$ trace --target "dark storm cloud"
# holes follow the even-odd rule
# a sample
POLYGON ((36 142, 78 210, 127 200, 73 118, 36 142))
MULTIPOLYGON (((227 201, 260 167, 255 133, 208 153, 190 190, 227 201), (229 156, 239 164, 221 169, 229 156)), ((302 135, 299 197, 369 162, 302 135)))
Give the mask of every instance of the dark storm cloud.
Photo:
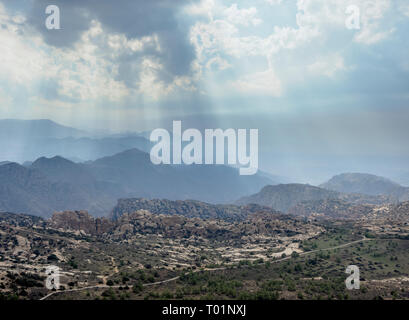
MULTIPOLYGON (((175 76, 189 74, 190 64, 195 57, 194 49, 189 42, 188 36, 189 28, 181 28, 177 19, 177 15, 182 5, 186 4, 186 1, 172 0, 139 0, 135 1, 123 0, 55 0, 51 3, 60 7, 61 17, 61 30, 47 30, 44 23, 46 18, 45 9, 50 4, 50 0, 36 0, 33 4, 29 13, 28 22, 40 32, 47 44, 58 47, 71 47, 89 27, 92 19, 98 20, 107 31, 124 34, 129 38, 148 36, 157 33, 162 51, 149 50, 143 53, 157 57, 165 67, 160 79, 168 83, 175 76)), ((120 57, 117 63, 122 71, 120 78, 129 84, 129 69, 130 60, 141 58, 139 53, 132 56, 120 57)))

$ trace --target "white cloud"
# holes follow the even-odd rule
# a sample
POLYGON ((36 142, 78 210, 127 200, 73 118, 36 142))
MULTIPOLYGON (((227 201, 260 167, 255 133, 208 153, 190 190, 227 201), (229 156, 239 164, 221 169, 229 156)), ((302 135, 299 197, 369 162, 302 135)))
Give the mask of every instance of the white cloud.
MULTIPOLYGON (((0 76, 17 85, 34 86, 44 80, 57 82, 57 91, 61 96, 79 101, 106 100, 110 102, 120 102, 130 96, 137 95, 156 100, 175 93, 196 91, 200 81, 207 81, 213 77, 231 75, 230 81, 224 80, 219 84, 246 93, 255 92, 272 96, 279 96, 295 77, 296 72, 284 73, 290 69, 300 69, 307 76, 335 77, 338 72, 350 69, 340 50, 333 49, 338 54, 328 54, 319 51, 335 33, 342 32, 357 45, 365 46, 379 43, 394 32, 394 28, 385 28, 383 23, 392 7, 391 0, 296 0, 295 20, 287 25, 275 26, 261 20, 265 13, 251 1, 232 2, 228 5, 219 0, 204 0, 189 5, 183 10, 193 19, 199 19, 190 29, 190 40, 196 51, 196 60, 192 63, 193 75, 174 77, 166 82, 162 80, 165 68, 159 54, 152 56, 148 52, 163 53, 159 38, 154 34, 139 38, 129 38, 124 34, 110 32, 104 29, 98 21, 93 21, 89 30, 85 32, 72 49, 61 49, 48 46, 40 37, 25 27, 25 17, 21 14, 10 16, 0 3, 0 25, 5 24, 7 28, 0 28, 0 76), (345 29, 345 8, 351 4, 358 5, 362 11, 361 31, 354 31, 345 29), (129 57, 128 71, 130 75, 126 80, 120 81, 119 59, 129 57), (319 60, 306 62, 302 59, 305 52, 319 60), (251 69, 249 59, 257 60, 257 69, 251 69)), ((285 5, 283 0, 265 0, 262 8, 277 10, 267 5, 285 5)), ((401 13, 409 16, 409 6, 402 0, 398 7, 403 8, 401 13)))
MULTIPOLYGON (((83 34, 80 41, 75 44, 74 48, 69 50, 65 49, 55 48, 51 48, 51 54, 54 59, 53 67, 55 68, 55 79, 59 85, 58 93, 63 96, 79 100, 90 100, 107 99, 110 101, 118 101, 129 94, 129 90, 123 82, 114 79, 118 74, 117 66, 108 58, 117 55, 117 47, 113 44, 113 39, 112 35, 106 34, 99 23, 97 21, 93 21, 90 29, 83 34), (107 47, 111 49, 105 56, 101 53, 98 42, 100 36, 105 37, 107 47)), ((124 41, 124 50, 130 49, 124 41)))
POLYGON ((232 5, 224 10, 224 15, 226 16, 226 20, 233 24, 247 26, 252 25, 256 26, 262 23, 261 19, 257 18, 257 10, 255 7, 251 7, 247 9, 239 9, 237 5, 238 4, 232 4, 232 5))
POLYGON ((8 17, 1 6, 0 23, 6 27, 0 29, 0 49, 1 55, 0 76, 8 80, 9 85, 18 85, 27 87, 28 89, 35 88, 38 82, 45 80, 54 81, 58 84, 58 93, 63 96, 81 100, 104 98, 111 100, 117 100, 127 93, 124 85, 114 79, 115 73, 108 72, 109 62, 96 55, 97 47, 90 39, 97 34, 102 32, 99 25, 95 24, 83 37, 73 50, 69 50, 47 47, 40 38, 32 34, 23 26, 18 25, 12 21, 23 21, 23 18, 8 17))
POLYGON ((385 30, 382 24, 385 15, 391 7, 391 0, 373 0, 371 1, 366 1, 361 4, 361 25, 362 23, 361 31, 357 33, 354 39, 356 42, 364 44, 369 45, 375 44, 387 38, 391 34, 396 30, 392 29, 385 30))
POLYGON ((277 5, 281 4, 283 0, 264 0, 271 5, 277 5))
POLYGON ((277 97, 282 94, 282 87, 280 81, 273 70, 269 69, 268 70, 247 75, 243 76, 231 84, 234 89, 242 93, 251 94, 259 94, 277 97))
POLYGON ((25 41, 22 35, 23 28, 19 23, 25 20, 18 16, 8 16, 2 4, 0 2, 0 53, 0 76, 6 79, 12 84, 22 84, 40 79, 40 77, 49 76, 47 67, 50 62, 49 58, 45 52, 32 41, 25 41))
POLYGON ((78 41, 70 49, 48 46, 41 37, 25 25, 25 17, 21 15, 10 16, 1 3, 0 6, 0 38, 0 77, 8 80, 9 84, 21 85, 34 90, 38 84, 45 80, 57 83, 57 93, 63 98, 74 99, 71 101, 96 101, 101 100, 115 102, 119 102, 131 95, 141 95, 151 98, 158 99, 177 90, 186 90, 191 91, 195 89, 191 79, 187 76, 177 76, 166 85, 160 79, 158 73, 164 70, 160 61, 153 60, 146 51, 160 53, 162 49, 157 34, 138 38, 127 38, 124 34, 107 32, 98 21, 92 21, 90 29, 83 33, 78 41), (135 87, 130 87, 123 81, 119 80, 119 66, 118 59, 124 56, 131 56, 137 53, 141 58, 131 60, 130 67, 133 73, 129 76, 139 80, 134 82, 135 87))
POLYGON ((394 31, 393 29, 385 30, 382 24, 385 15, 391 7, 391 0, 348 0, 344 1, 334 0, 298 0, 297 5, 298 9, 297 18, 297 23, 301 28, 308 27, 317 31, 323 36, 326 34, 328 29, 332 28, 345 29, 345 20, 347 16, 345 12, 346 8, 351 5, 357 5, 360 9, 360 18, 361 30, 357 32, 354 38, 355 42, 367 45, 371 45, 379 42, 383 40, 394 31))
POLYGON ((224 70, 232 67, 231 64, 228 63, 227 60, 223 59, 219 56, 215 56, 217 57, 212 58, 207 62, 206 67, 208 69, 224 70))
MULTIPOLYGON (((385 28, 385 16, 391 8, 391 0, 297 0, 295 16, 296 26, 274 26, 268 35, 265 31, 268 27, 263 23, 263 35, 250 27, 256 24, 252 19, 258 19, 259 8, 245 7, 245 3, 240 2, 240 8, 235 4, 225 8, 221 1, 202 1, 200 6, 209 18, 208 21, 199 20, 191 29, 190 35, 197 54, 196 62, 204 80, 207 72, 224 69, 222 67, 210 68, 218 65, 227 66, 234 71, 234 76, 238 78, 234 83, 234 88, 239 88, 244 92, 248 92, 252 88, 256 91, 278 95, 283 92, 282 88, 294 82, 289 78, 297 73, 286 74, 283 70, 294 68, 298 63, 300 72, 305 72, 305 76, 319 76, 334 77, 341 71, 351 70, 343 56, 345 41, 354 42, 358 45, 366 46, 378 43, 385 39, 396 30, 392 28, 385 28), (361 9, 361 30, 348 30, 345 25, 347 17, 346 8, 351 5, 358 5, 361 9), (268 63, 267 71, 252 74, 247 70, 243 70, 241 62, 251 57, 265 58, 268 63), (332 40, 330 45, 337 54, 321 53, 319 48, 324 47, 334 35, 345 35, 338 48, 332 40), (321 59, 306 65, 302 57, 308 50, 309 56, 321 59), (268 88, 277 88, 272 90, 266 88, 256 79, 263 78, 269 83, 268 88), (284 56, 291 55, 293 61, 290 66, 284 64, 290 62, 284 56), (224 63, 219 65, 221 55, 224 63), (277 73, 283 78, 278 79, 277 73), (249 80, 249 84, 244 83, 249 80)), ((282 5, 284 1, 276 0, 266 0, 266 3, 273 5, 282 5)))
POLYGON ((185 6, 184 12, 189 15, 195 16, 196 15, 203 16, 207 16, 211 21, 213 18, 213 9, 215 6, 215 0, 202 0, 198 3, 195 3, 191 4, 186 7, 185 6))
POLYGON ((327 57, 323 57, 314 63, 308 66, 307 69, 309 72, 315 75, 322 75, 331 78, 335 76, 335 75, 338 71, 342 71, 347 69, 344 63, 344 61, 343 57, 338 54, 334 54, 336 55, 331 55, 327 57))

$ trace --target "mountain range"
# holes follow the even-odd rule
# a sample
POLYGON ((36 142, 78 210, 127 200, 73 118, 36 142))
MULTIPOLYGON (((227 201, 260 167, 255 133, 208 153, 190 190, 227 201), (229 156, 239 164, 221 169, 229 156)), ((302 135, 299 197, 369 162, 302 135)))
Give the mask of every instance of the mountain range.
POLYGON ((48 217, 55 211, 72 210, 87 210, 95 216, 107 215, 114 206, 118 198, 142 197, 149 198, 165 198, 173 200, 196 199, 213 203, 228 203, 244 195, 256 192, 265 185, 273 183, 267 178, 259 175, 249 176, 240 176, 237 169, 225 166, 185 166, 153 165, 148 154, 137 149, 130 149, 114 155, 83 163, 75 163, 58 155, 52 158, 42 157, 30 164, 23 166, 16 163, 6 163, 0 166, 0 210, 38 215, 48 217))
MULTIPOLYGON (((74 210, 87 210, 92 214, 98 216, 106 216, 121 198, 114 210, 118 210, 121 205, 135 209, 145 209, 154 212, 163 213, 159 208, 184 212, 185 208, 172 200, 183 200, 194 199, 184 204, 191 211, 201 202, 226 204, 234 202, 239 205, 257 204, 285 212, 291 210, 308 212, 325 208, 330 212, 339 212, 338 208, 346 208, 351 205, 396 203, 409 200, 409 188, 385 178, 373 175, 360 173, 346 173, 335 176, 318 187, 309 185, 290 183, 283 178, 260 171, 256 176, 240 176, 236 168, 220 165, 216 166, 196 165, 185 166, 161 165, 157 166, 152 164, 148 153, 152 143, 146 139, 147 133, 141 134, 130 133, 105 136, 94 136, 88 132, 64 126, 49 120, 22 120, 6 119, 0 121, 0 148, 2 152, 0 158, 0 210, 33 214, 48 217, 55 211, 74 210), (169 200, 156 200, 158 208, 152 209, 152 202, 147 205, 140 198, 169 200), (12 161, 21 161, 22 165, 12 161)), ((207 213, 219 212, 219 208, 208 208, 207 213)))
POLYGON ((0 121, 0 148, 2 151, 0 155, 0 161, 10 161, 22 163, 28 161, 33 161, 38 158, 43 157, 51 157, 58 155, 75 162, 81 162, 91 160, 95 160, 102 157, 115 154, 131 148, 137 148, 144 151, 150 150, 151 144, 149 140, 139 135, 134 133, 110 135, 106 136, 95 136, 88 132, 60 125, 50 120, 25 120, 5 119, 0 121))
POLYGON ((9 138, 17 139, 21 137, 24 138, 44 138, 51 137, 55 138, 76 137, 81 137, 89 135, 87 132, 58 124, 57 123, 47 119, 31 120, 7 119, 0 119, 0 139, 9 138))

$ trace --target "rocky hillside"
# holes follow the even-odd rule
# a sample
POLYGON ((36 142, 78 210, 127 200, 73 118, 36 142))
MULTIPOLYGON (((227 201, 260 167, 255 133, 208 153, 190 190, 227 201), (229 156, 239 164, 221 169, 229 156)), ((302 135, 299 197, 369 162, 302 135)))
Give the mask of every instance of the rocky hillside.
POLYGON ((303 201, 291 207, 288 211, 288 214, 305 217, 312 218, 322 218, 345 219, 357 219, 367 215, 372 212, 375 206, 369 204, 355 205, 340 199, 326 199, 322 200, 303 201))
POLYGON ((35 225, 40 225, 44 223, 45 221, 40 217, 29 215, 22 214, 18 214, 6 212, 0 212, 0 224, 3 222, 7 224, 12 226, 25 227, 32 227, 35 225))
POLYGON ((407 226, 409 223, 409 201, 403 202, 395 205, 377 206, 364 218, 372 220, 374 219, 401 222, 405 223, 407 226))
POLYGON ((87 211, 65 211, 63 212, 58 212, 54 213, 49 222, 49 225, 54 228, 79 233, 91 235, 98 235, 102 234, 111 230, 114 225, 112 221, 106 218, 95 218, 90 215, 87 211))
POLYGON ((238 240, 254 236, 294 236, 298 234, 303 235, 320 231, 316 226, 310 225, 287 216, 272 212, 259 212, 248 216, 245 220, 238 222, 229 222, 224 220, 212 219, 205 220, 198 218, 190 218, 179 215, 154 214, 146 210, 140 210, 127 214, 122 215, 116 222, 115 226, 109 234, 109 238, 119 240, 132 238, 138 234, 160 234, 164 237, 169 238, 182 238, 199 237, 205 239, 218 241, 233 240, 238 240))
POLYGON ((115 221, 102 218, 94 218, 84 211, 68 211, 55 213, 47 223, 48 227, 66 232, 70 232, 80 235, 96 236, 107 240, 120 241, 127 240, 149 235, 160 235, 166 238, 183 239, 194 237, 215 241, 236 240, 242 240, 248 237, 273 236, 292 237, 298 235, 303 236, 307 234, 319 232, 320 228, 274 211, 259 211, 249 215, 243 221, 229 221, 217 219, 202 219, 197 217, 193 218, 177 214, 156 214, 143 209, 128 213, 124 213, 115 221))
POLYGON ((112 211, 111 216, 114 220, 116 220, 125 213, 131 213, 140 210, 146 210, 154 214, 179 215, 191 218, 212 219, 220 219, 228 221, 234 221, 243 220, 250 214, 257 212, 262 212, 277 213, 270 208, 254 205, 239 206, 235 205, 216 205, 193 200, 178 201, 173 201, 165 199, 156 199, 132 198, 130 199, 119 199, 117 204, 112 211))

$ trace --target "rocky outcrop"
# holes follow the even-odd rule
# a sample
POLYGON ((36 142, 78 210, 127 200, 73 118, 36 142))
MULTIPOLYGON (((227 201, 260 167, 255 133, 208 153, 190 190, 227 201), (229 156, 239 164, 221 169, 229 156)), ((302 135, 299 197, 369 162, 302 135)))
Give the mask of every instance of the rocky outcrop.
POLYGON ((322 200, 304 201, 292 207, 288 210, 288 214, 310 218, 322 218, 329 219, 327 218, 338 219, 358 219, 370 214, 375 207, 376 206, 367 204, 357 205, 352 204, 348 202, 338 199, 326 199, 322 200))
POLYGON ((108 219, 104 218, 95 218, 89 215, 87 211, 64 211, 62 212, 55 212, 49 222, 51 227, 58 229, 61 229, 65 231, 77 232, 81 234, 94 235, 100 235, 109 231, 114 225, 114 223, 108 219))
POLYGON ((145 235, 154 234, 159 234, 167 238, 185 238, 198 237, 203 239, 219 241, 230 240, 242 240, 248 237, 257 237, 281 235, 282 236, 293 236, 312 232, 316 232, 319 228, 288 216, 278 213, 262 211, 248 215, 246 219, 241 221, 229 222, 224 220, 192 218, 178 215, 153 214, 146 210, 139 210, 129 214, 125 213, 119 217, 114 228, 108 236, 112 239, 119 240, 130 239, 136 235, 141 234, 145 235))
POLYGON ((230 205, 215 205, 193 200, 189 200, 181 201, 182 200, 173 201, 165 199, 156 199, 150 200, 142 198, 132 198, 130 199, 119 199, 117 204, 111 212, 111 216, 115 221, 125 213, 131 213, 140 210, 146 210, 154 214, 179 215, 190 218, 213 219, 221 219, 227 221, 238 221, 246 219, 248 215, 257 212, 263 211, 273 213, 277 213, 270 208, 254 204, 242 206, 230 205))

